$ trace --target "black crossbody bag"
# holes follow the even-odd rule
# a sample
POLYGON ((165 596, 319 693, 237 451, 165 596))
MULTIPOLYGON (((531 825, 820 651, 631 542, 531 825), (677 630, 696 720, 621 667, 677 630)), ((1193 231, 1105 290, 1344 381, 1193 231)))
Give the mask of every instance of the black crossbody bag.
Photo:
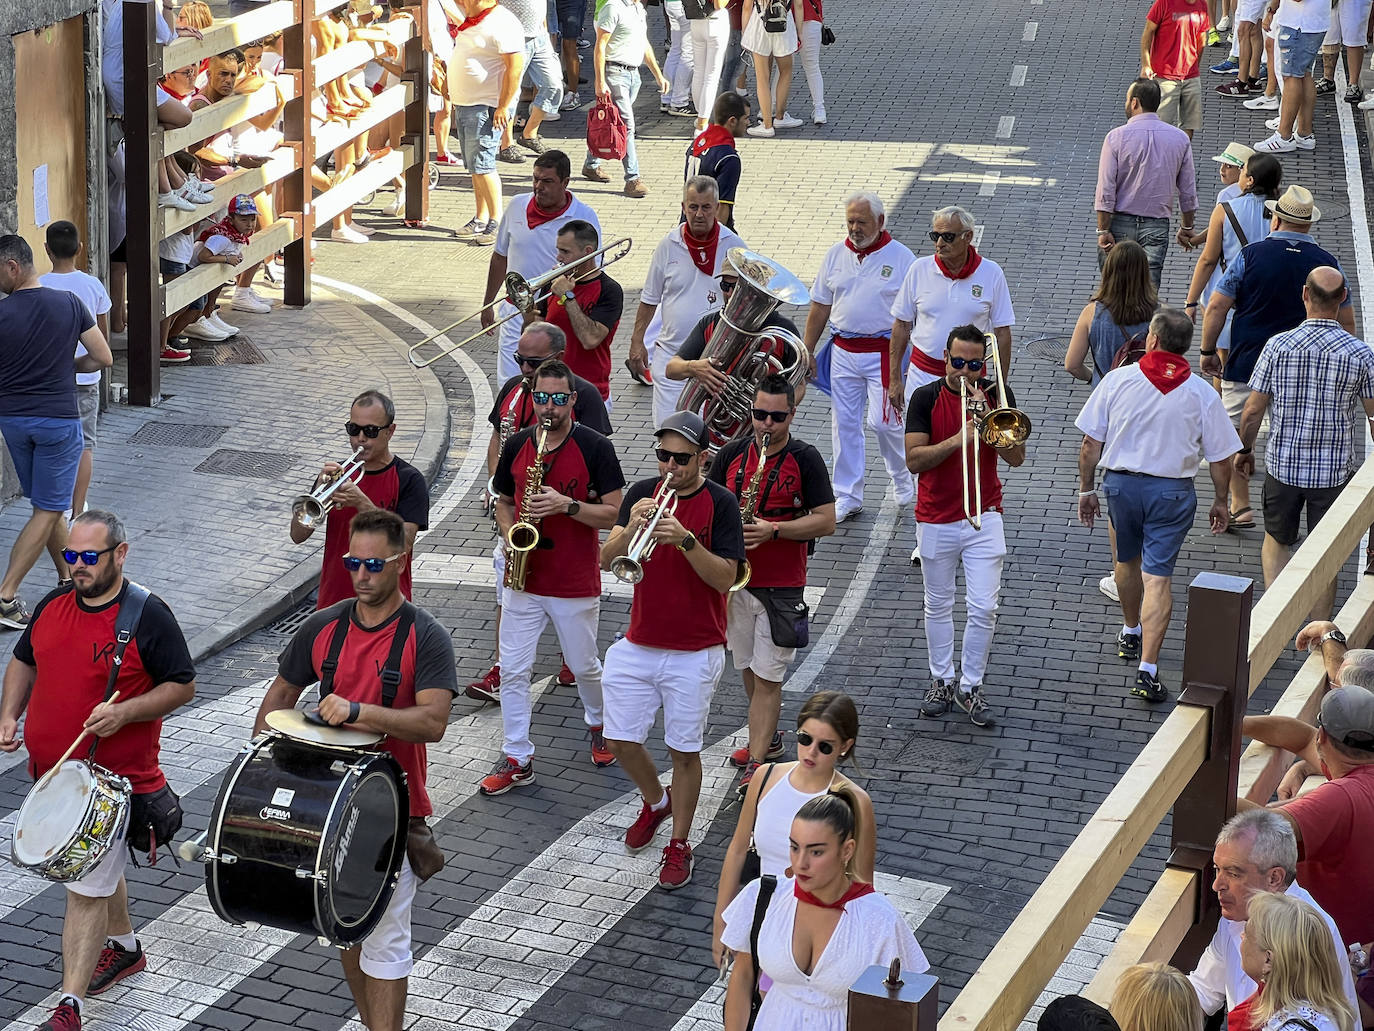
MULTIPOLYGON (((769 619, 770 637, 778 648, 805 648, 809 643, 809 608, 804 598, 804 587, 746 588, 764 607, 769 619)), ((760 488, 757 512, 762 513, 765 508, 765 503, 775 484, 782 464, 780 459, 768 472, 760 488)), ((744 471, 746 462, 742 459, 736 473, 734 491, 737 497, 741 495, 744 487, 744 471)), ((760 455, 760 461, 767 461, 767 456, 760 455)))

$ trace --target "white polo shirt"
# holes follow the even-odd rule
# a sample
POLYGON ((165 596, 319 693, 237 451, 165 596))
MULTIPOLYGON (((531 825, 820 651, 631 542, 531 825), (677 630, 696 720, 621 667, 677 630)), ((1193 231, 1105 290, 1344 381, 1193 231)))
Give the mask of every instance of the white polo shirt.
POLYGON ((858 254, 847 247, 845 241, 835 244, 827 253, 816 276, 811 293, 812 301, 832 306, 829 321, 833 329, 842 335, 856 337, 886 336, 891 331, 891 312, 898 293, 916 257, 911 250, 893 238, 881 248, 859 260, 858 254))
MULTIPOLYGON (((523 193, 511 199, 500 220, 494 251, 507 258, 507 272, 516 272, 528 279, 541 275, 557 267, 556 239, 560 231, 572 220, 585 220, 595 227, 600 238, 601 230, 597 214, 574 195, 565 212, 531 229, 527 214, 533 193, 523 193)), ((501 316, 516 311, 513 305, 504 301, 500 308, 501 316)))
POLYGON ((1104 443, 1099 468, 1171 478, 1193 478, 1198 471, 1200 451, 1210 463, 1231 457, 1242 445, 1219 396, 1206 378, 1192 373, 1176 388, 1164 394, 1149 381, 1137 363, 1109 371, 1095 388, 1074 424, 1087 436, 1104 443))
POLYGON ((665 347, 674 355, 699 319, 708 312, 722 306, 723 299, 717 278, 725 266, 728 252, 731 248, 744 246, 742 239, 721 223, 712 272, 709 276, 699 270, 688 251, 683 238, 685 223, 672 229, 657 246, 652 256, 641 295, 642 302, 658 307, 646 334, 646 345, 665 347))
POLYGON ((450 100, 454 105, 470 107, 479 106, 494 107, 498 105, 505 66, 504 55, 523 54, 525 43, 524 32, 518 18, 507 9, 497 6, 484 16, 480 22, 460 31, 454 41, 453 55, 448 68, 450 100))
POLYGON ((942 362, 949 332, 957 326, 972 324, 985 333, 1016 324, 1007 282, 999 265, 984 256, 971 276, 961 279, 949 279, 937 268, 934 256, 923 256, 912 263, 891 309, 892 318, 913 324, 911 342, 930 358, 942 362))

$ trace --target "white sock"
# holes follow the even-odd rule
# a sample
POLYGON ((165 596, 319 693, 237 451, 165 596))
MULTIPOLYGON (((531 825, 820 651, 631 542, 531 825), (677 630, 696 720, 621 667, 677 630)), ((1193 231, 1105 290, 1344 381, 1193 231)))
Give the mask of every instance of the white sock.
POLYGON ((108 935, 109 940, 117 944, 122 949, 127 952, 134 952, 138 947, 135 933, 131 932, 126 935, 108 935))
POLYGON ((1147 673, 1152 676, 1157 676, 1158 666, 1156 663, 1150 663, 1142 661, 1139 667, 1140 671, 1147 673))
POLYGON ((59 1000, 59 1005, 64 1002, 70 1003, 77 1011, 79 1016, 83 1008, 83 1001, 79 998, 68 993, 61 996, 59 1000))
POLYGON ((669 798, 666 789, 659 803, 650 805, 651 810, 658 812, 662 811, 668 804, 669 798))
POLYGON ((1130 635, 1137 636, 1142 636, 1142 625, 1138 623, 1134 627, 1123 624, 1123 632, 1130 635))

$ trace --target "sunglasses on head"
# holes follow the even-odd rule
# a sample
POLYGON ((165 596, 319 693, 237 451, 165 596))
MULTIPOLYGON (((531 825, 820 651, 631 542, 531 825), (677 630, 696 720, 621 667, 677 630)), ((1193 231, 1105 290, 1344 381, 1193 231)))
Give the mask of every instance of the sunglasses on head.
POLYGON ((531 397, 535 404, 546 404, 551 401, 555 406, 560 407, 566 406, 572 396, 570 392, 564 391, 555 392, 539 391, 531 391, 531 397))
POLYGON ((88 567, 97 565, 102 555, 112 551, 119 546, 115 545, 101 550, 83 550, 79 551, 69 549, 62 551, 62 558, 70 566, 75 566, 79 561, 88 567))
POLYGON ((942 232, 932 231, 928 233, 928 238, 933 242, 940 242, 951 243, 959 237, 963 233, 949 232, 942 232))
POLYGON ((679 466, 688 466, 697 456, 697 452, 676 452, 661 448, 656 448, 655 453, 658 461, 665 463, 672 462, 679 466))
POLYGON ((954 370, 961 370, 966 367, 971 371, 976 373, 982 371, 985 366, 985 362, 980 359, 966 359, 952 356, 948 359, 954 370))
POLYGON ((381 425, 365 425, 350 421, 345 424, 346 433, 351 437, 362 435, 368 439, 376 439, 383 430, 390 427, 392 423, 381 425))
POLYGON ((401 557, 400 553, 384 558, 361 558, 348 555, 344 555, 341 560, 347 572, 355 572, 364 567, 369 573, 376 574, 382 572, 386 565, 397 560, 401 557))
POLYGON ((795 734, 798 744, 804 747, 808 747, 815 743, 821 754, 829 756, 834 752, 836 747, 835 743, 828 741, 819 741, 810 734, 804 731, 799 731, 795 734))
POLYGON ((754 420, 762 422, 771 420, 779 423, 785 421, 791 414, 791 410, 768 410, 755 407, 752 410, 752 416, 754 420))
POLYGON ((556 355, 540 356, 529 356, 517 353, 514 357, 517 364, 523 367, 528 366, 537 367, 556 355))

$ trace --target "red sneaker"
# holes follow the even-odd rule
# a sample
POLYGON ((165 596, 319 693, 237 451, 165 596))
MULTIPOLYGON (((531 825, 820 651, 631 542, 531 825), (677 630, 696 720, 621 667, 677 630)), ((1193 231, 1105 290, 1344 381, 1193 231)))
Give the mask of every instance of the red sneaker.
POLYGON ((167 346, 162 349, 160 356, 160 361, 166 363, 184 363, 189 361, 191 357, 191 351, 167 346))
POLYGON ((658 828, 671 814, 671 788, 666 788, 662 809, 654 810, 647 801, 643 802, 641 812, 635 821, 627 831, 625 837, 625 845, 630 852, 638 852, 650 845, 658 828))
POLYGON ((79 1010, 64 998, 48 1020, 38 1026, 37 1031, 80 1031, 82 1022, 79 1010))
POLYGON ((116 942, 107 940, 98 960, 88 988, 87 995, 99 995, 123 978, 146 969, 146 958, 139 942, 133 951, 127 951, 116 942))
MULTIPOLYGON (((765 755, 763 762, 773 762, 783 759, 785 752, 783 733, 779 731, 774 734, 765 755)), ((737 768, 744 769, 751 763, 751 757, 747 745, 732 752, 728 761, 737 768)))
POLYGON ((591 752, 594 765, 601 768, 609 767, 616 762, 616 757, 606 744, 602 726, 590 727, 591 739, 591 752))
POLYGON ((557 677, 557 684, 560 686, 572 686, 576 685, 577 681, 575 676, 564 661, 557 677))
POLYGON ((761 762, 750 760, 744 771, 737 782, 736 789, 741 798, 746 794, 749 785, 753 777, 763 764, 761 762))
POLYGON ((467 697, 479 700, 500 703, 500 668, 498 664, 490 668, 482 678, 467 685, 464 692, 467 697))
POLYGON ((437 155, 431 160, 434 164, 442 166, 457 166, 461 164, 458 158, 450 154, 437 155))
POLYGON ((491 774, 484 778, 479 785, 479 792, 487 797, 503 794, 515 787, 526 786, 534 783, 535 779, 532 766, 532 760, 522 765, 511 757, 502 757, 496 764, 491 774))
POLYGON ((660 863, 659 884, 665 890, 671 891, 682 887, 690 882, 692 876, 693 862, 692 850, 685 839, 673 839, 664 847, 660 863))

